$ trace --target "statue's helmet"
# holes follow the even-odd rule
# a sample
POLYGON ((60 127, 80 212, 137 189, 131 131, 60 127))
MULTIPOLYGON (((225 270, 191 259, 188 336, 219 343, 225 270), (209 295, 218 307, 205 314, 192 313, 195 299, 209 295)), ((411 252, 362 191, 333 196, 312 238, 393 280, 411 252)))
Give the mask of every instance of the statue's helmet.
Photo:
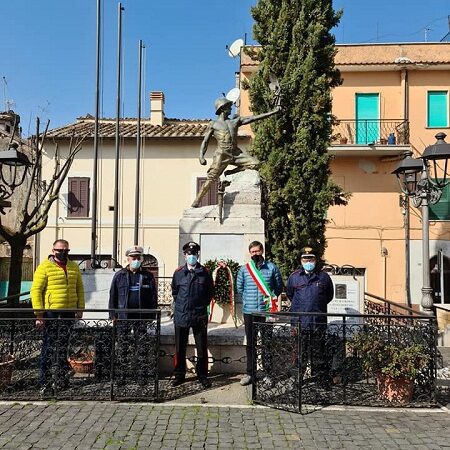
POLYGON ((219 115, 224 107, 227 106, 231 106, 233 102, 229 100, 225 97, 219 97, 215 102, 216 115, 219 115))

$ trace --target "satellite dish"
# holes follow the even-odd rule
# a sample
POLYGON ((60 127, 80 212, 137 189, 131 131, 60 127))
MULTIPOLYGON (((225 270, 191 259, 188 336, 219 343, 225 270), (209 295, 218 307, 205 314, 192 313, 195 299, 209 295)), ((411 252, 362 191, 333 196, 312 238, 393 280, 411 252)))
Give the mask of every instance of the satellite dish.
POLYGON ((242 39, 238 39, 234 41, 229 47, 227 46, 228 51, 228 55, 233 58, 237 57, 240 53, 241 48, 244 46, 244 40, 242 39))
POLYGON ((238 88, 233 88, 226 94, 226 98, 234 103, 240 98, 240 89, 238 88))

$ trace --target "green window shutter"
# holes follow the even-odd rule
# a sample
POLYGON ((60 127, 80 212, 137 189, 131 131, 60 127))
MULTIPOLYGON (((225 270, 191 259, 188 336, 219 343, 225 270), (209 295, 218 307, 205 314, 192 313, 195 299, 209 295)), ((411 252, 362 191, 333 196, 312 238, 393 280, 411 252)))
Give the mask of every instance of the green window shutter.
POLYGON ((450 220, 450 187, 448 184, 443 190, 442 195, 438 203, 429 206, 429 220, 450 220))
POLYGON ((448 111, 449 107, 448 102, 448 91, 428 91, 427 127, 448 127, 448 111))
POLYGON ((356 108, 355 115, 357 123, 356 130, 356 144, 363 144, 374 143, 379 140, 380 134, 379 128, 380 124, 379 120, 380 118, 379 97, 379 93, 363 93, 365 94, 355 93, 355 104, 356 108))

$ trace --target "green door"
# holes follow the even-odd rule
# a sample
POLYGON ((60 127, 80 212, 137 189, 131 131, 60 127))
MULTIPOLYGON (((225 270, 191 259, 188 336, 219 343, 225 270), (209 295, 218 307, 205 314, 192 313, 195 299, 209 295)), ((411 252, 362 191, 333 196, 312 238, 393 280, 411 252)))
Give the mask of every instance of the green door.
POLYGON ((380 130, 379 115, 379 94, 356 94, 356 143, 361 144, 376 143, 379 139, 380 130))

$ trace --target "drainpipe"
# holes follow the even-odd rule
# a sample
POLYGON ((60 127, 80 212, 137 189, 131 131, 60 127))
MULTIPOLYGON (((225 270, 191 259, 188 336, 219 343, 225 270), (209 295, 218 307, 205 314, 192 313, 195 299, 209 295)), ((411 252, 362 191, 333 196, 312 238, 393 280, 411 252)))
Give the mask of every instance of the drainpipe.
POLYGON ((402 89, 403 105, 403 120, 407 121, 408 119, 409 121, 409 89, 408 76, 408 72, 406 68, 403 68, 401 72, 401 85, 402 89))

